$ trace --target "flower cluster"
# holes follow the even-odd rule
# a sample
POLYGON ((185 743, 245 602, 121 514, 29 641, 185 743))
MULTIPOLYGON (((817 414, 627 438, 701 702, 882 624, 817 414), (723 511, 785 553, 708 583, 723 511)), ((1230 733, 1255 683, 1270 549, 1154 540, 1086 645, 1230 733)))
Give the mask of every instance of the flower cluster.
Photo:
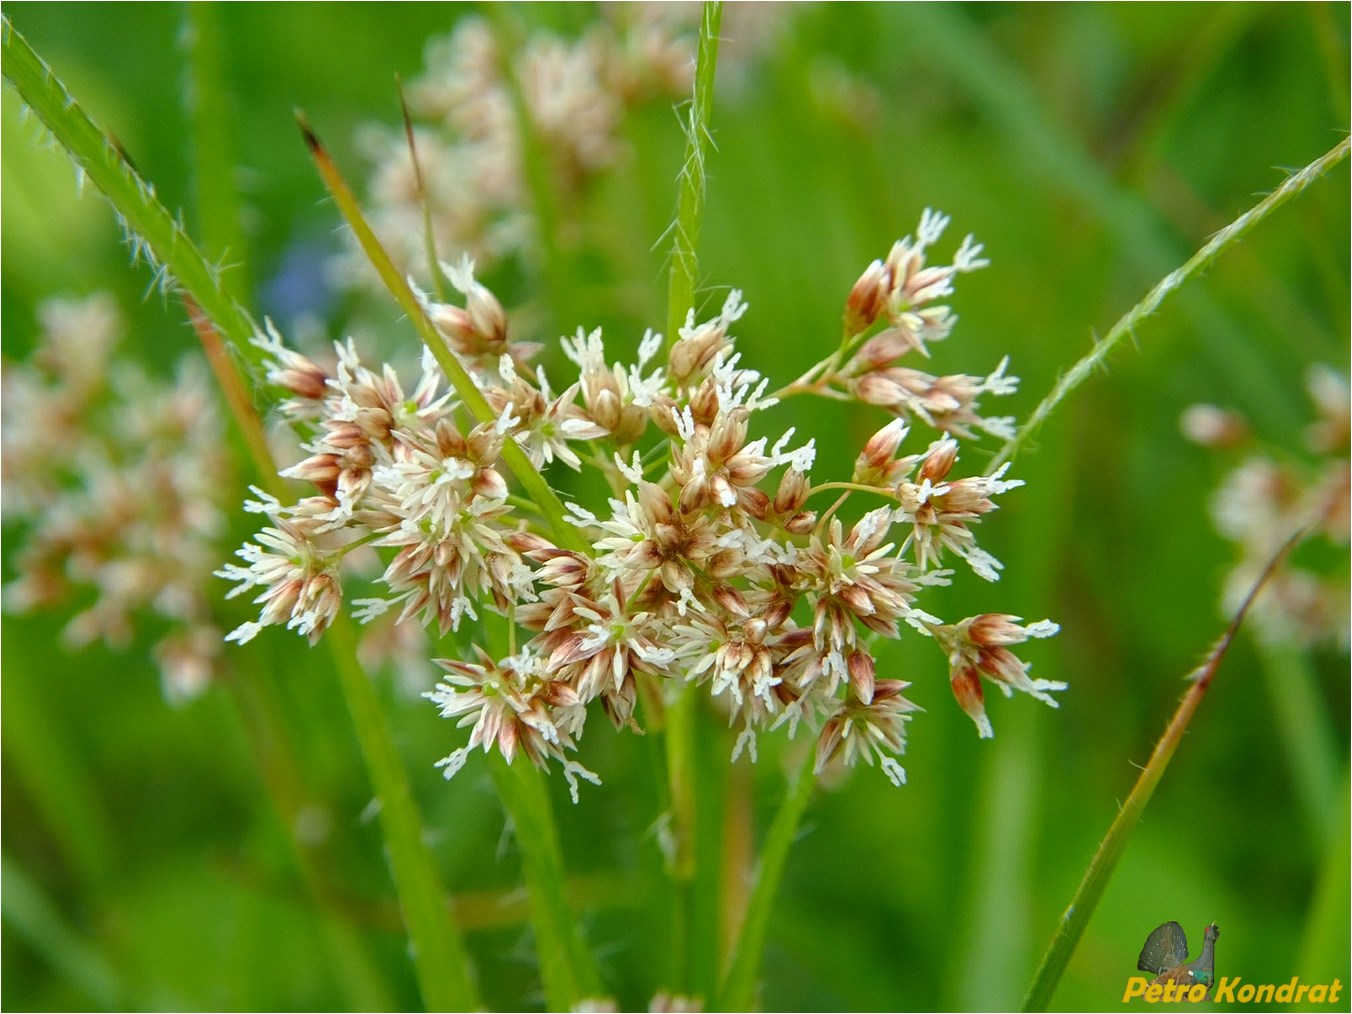
POLYGON ((23 612, 75 599, 83 604, 64 630, 65 641, 75 647, 99 640, 118 646, 131 640, 137 615, 153 615, 173 625, 156 647, 165 693, 172 700, 198 693, 210 681, 220 648, 220 635, 211 622, 213 596, 205 582, 225 527, 223 501, 232 485, 215 405, 205 380, 185 364, 170 383, 125 364, 110 368, 122 325, 112 298, 98 294, 81 301, 55 299, 41 306, 41 343, 28 363, 6 367, 3 377, 3 466, 5 519, 27 526, 23 547, 15 556, 18 578, 5 588, 5 607, 23 612))
POLYGON ((1213 499, 1212 512, 1218 531, 1237 545, 1239 557, 1224 583, 1223 608, 1232 614, 1282 544, 1300 529, 1309 527, 1313 537, 1340 549, 1341 566, 1332 572, 1320 572, 1289 561, 1270 577, 1262 595, 1253 603, 1252 618, 1259 635, 1270 642, 1308 644, 1325 640, 1345 650, 1349 643, 1349 605, 1346 554, 1349 538, 1349 389, 1346 377, 1322 365, 1310 371, 1307 384, 1317 417, 1306 433, 1306 448, 1315 458, 1313 465, 1255 449, 1247 421, 1240 414, 1209 405, 1195 405, 1185 413, 1181 424, 1186 435, 1204 446, 1244 453, 1244 460, 1230 472, 1213 499))
MULTIPOLYGON (((615 164, 625 154, 620 129, 627 109, 660 98, 668 101, 690 93, 694 31, 686 12, 647 5, 620 8, 575 40, 535 32, 515 54, 504 54, 490 24, 478 16, 461 20, 452 34, 429 43, 424 72, 408 84, 407 100, 415 125, 416 153, 423 183, 422 195, 405 134, 380 125, 367 125, 358 139, 373 165, 370 221, 398 263, 418 273, 427 267, 423 242, 424 200, 437 249, 467 251, 483 266, 533 246, 534 221, 513 89, 520 88, 520 101, 540 150, 548 153, 550 179, 562 204, 570 207, 589 180, 615 164)), ((346 274, 365 278, 369 272, 356 250, 343 264, 346 274)))
MULTIPOLYGON (((364 125, 356 140, 372 164, 368 218, 387 249, 403 269, 421 277, 429 268, 424 240, 424 207, 430 220, 435 249, 466 251, 484 271, 502 260, 535 250, 536 226, 518 116, 529 116, 529 131, 542 155, 565 237, 579 227, 574 215, 582 195, 599 175, 623 163, 629 152, 623 138, 626 118, 637 109, 690 96, 700 5, 646 3, 604 5, 602 19, 572 40, 536 29, 514 52, 506 53, 490 22, 477 16, 460 20, 452 33, 428 43, 423 72, 408 83, 407 100, 413 124, 419 175, 404 131, 380 124, 364 125)), ((719 73, 728 72, 770 46, 793 12, 786 4, 731 5, 724 15, 719 73)), ((338 261, 339 274, 349 280, 372 280, 365 258, 355 249, 338 261)))
POLYGON ((507 618, 507 644, 476 646, 474 659, 437 659, 447 677, 429 696, 445 716, 471 728, 470 741, 440 762, 450 777, 476 748, 561 765, 570 783, 593 776, 571 759, 593 704, 618 727, 630 727, 683 681, 707 689, 737 729, 735 753, 755 755, 757 734, 778 727, 816 731, 819 764, 875 762, 899 785, 906 724, 917 707, 903 695, 908 682, 878 673, 874 642, 913 629, 948 655, 953 691, 984 737, 992 734, 982 698, 982 680, 1051 703, 1064 684, 1032 679, 1010 647, 1057 627, 993 613, 948 624, 918 604, 927 587, 948 583, 954 557, 991 581, 1001 564, 977 545, 976 526, 1018 480, 957 473, 960 438, 1002 427, 979 416, 977 394, 1010 391, 1013 378, 935 377, 894 401, 862 395, 869 382, 898 376, 897 359, 949 334, 955 318, 943 304, 955 275, 984 265, 970 236, 945 267, 925 263, 947 220, 927 210, 918 233, 868 270, 848 298, 842 347, 801 380, 773 395, 761 374, 742 364, 732 331, 747 309, 735 290, 710 320, 690 312, 672 342, 648 331, 631 363, 610 362, 599 330, 562 339, 562 351, 578 373, 558 394, 532 359, 540 346, 514 341, 506 313, 465 262, 446 269, 465 305, 423 301, 427 313, 481 395, 460 399, 430 353, 410 391, 391 369, 364 365, 351 343, 336 345, 336 365, 328 370, 286 348, 273 330, 257 339, 271 362, 270 379, 289 393, 282 411, 308 434, 304 459, 282 474, 309 482, 314 494, 286 506, 266 496, 250 505, 270 522, 221 574, 256 595, 262 615, 229 635, 244 642, 266 625, 283 624, 315 640, 335 617, 342 604, 341 564, 350 551, 370 545, 385 555, 378 594, 354 602, 362 619, 393 612, 442 636, 494 613, 507 618), (774 439, 752 434, 760 413, 784 397, 809 391, 885 405, 899 416, 866 442, 850 475, 815 483, 815 445, 789 431, 774 439), (606 477, 613 493, 603 508, 514 496, 507 452, 515 446, 514 468, 585 464, 606 477), (912 418, 941 431, 927 446, 901 454, 912 418), (856 496, 877 504, 850 523, 842 508, 856 496))

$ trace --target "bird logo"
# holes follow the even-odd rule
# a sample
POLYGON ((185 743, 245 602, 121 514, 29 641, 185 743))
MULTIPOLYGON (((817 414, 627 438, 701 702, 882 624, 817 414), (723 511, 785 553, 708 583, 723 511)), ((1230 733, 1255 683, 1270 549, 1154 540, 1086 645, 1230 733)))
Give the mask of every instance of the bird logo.
POLYGON ((1206 927, 1201 954, 1191 962, 1187 962, 1188 946, 1185 932, 1178 922, 1170 921, 1158 927, 1149 934, 1138 960, 1138 968, 1156 976, 1152 984, 1204 985, 1209 991, 1215 981, 1215 943, 1219 936, 1218 926, 1214 923, 1206 927))

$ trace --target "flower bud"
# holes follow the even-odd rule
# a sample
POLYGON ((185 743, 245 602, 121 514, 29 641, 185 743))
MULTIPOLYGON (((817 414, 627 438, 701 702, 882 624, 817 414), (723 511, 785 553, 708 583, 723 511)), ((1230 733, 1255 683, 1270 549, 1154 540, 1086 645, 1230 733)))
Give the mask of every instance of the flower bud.
POLYGON ((854 285, 847 299, 845 313, 845 328, 847 335, 852 337, 864 331, 875 322, 882 313, 886 303, 891 281, 890 273, 884 263, 876 259, 866 269, 854 285))

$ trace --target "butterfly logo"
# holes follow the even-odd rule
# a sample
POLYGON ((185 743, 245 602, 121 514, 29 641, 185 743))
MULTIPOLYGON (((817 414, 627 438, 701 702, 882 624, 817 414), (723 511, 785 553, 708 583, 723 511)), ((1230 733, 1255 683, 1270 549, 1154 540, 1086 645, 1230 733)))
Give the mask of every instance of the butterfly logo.
POLYGON ((1138 959, 1138 969, 1155 974, 1152 984, 1204 985, 1209 990, 1215 981, 1215 943, 1219 936, 1218 927, 1214 922, 1205 928, 1202 952, 1193 962, 1187 962, 1188 946, 1185 932, 1178 922, 1170 921, 1156 928, 1148 937, 1138 959))

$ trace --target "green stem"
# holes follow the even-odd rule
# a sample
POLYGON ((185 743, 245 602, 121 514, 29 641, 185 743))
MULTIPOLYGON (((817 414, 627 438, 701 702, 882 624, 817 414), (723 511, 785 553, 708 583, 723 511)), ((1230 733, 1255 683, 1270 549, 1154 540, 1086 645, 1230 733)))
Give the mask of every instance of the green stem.
POLYGON ((209 256, 221 263, 229 257, 229 272, 221 271, 220 282, 236 299, 244 299, 249 290, 247 251, 240 225, 237 196, 233 176, 235 163, 229 125, 234 122, 225 85, 224 53, 219 3, 198 0, 188 5, 187 33, 188 103, 196 175, 197 217, 202 245, 209 256))
POLYGON ((699 36, 693 98, 689 106, 685 127, 687 145, 679 183, 677 212, 673 227, 673 238, 669 279, 666 341, 669 349, 676 341, 687 312, 694 304, 694 292, 698 276, 697 246, 706 188, 706 162, 712 143, 710 127, 722 6, 717 0, 705 0, 699 36))
POLYGON ((711 1009, 731 1011, 750 1010, 754 1003, 758 975, 764 951, 770 916, 789 852, 816 783, 814 772, 815 747, 808 751, 796 780, 791 784, 770 828, 759 859, 758 868, 747 911, 717 1002, 711 1009))
POLYGON ((436 248, 431 207, 418 155, 414 127, 402 81, 396 74, 396 80, 409 155, 414 175, 416 191, 421 209, 424 252, 434 295, 439 302, 446 302, 446 296, 442 270, 436 248))
POLYGON ((490 765, 494 783, 513 824, 515 839, 521 852, 523 872, 531 898, 531 918, 535 933, 540 972, 549 1010, 562 1011, 572 1010, 581 1000, 598 997, 601 992, 600 978, 564 893, 565 882, 561 850, 552 809, 541 772, 523 756, 508 764, 498 752, 491 752, 490 765))
POLYGON ((257 329, 248 314, 225 287, 218 269, 210 265, 174 217, 159 202, 152 186, 140 177, 119 148, 90 119, 43 60, 5 18, 0 18, 0 52, 3 58, 3 74, 51 132, 74 163, 81 180, 88 178, 107 197, 120 221, 135 255, 147 259, 155 268, 163 286, 176 286, 194 320, 203 314, 230 340, 235 357, 207 352, 231 406, 237 432, 256 467, 261 484, 276 496, 283 491, 275 467, 269 467, 266 444, 255 412, 243 410, 231 393, 243 390, 239 361, 258 363, 262 352, 249 342, 257 329))
POLYGON ((1324 858, 1311 902, 1299 955, 1298 971, 1303 981, 1326 982, 1340 976, 1347 983, 1349 945, 1349 772, 1345 767, 1335 809, 1330 815, 1330 826, 1333 832, 1326 840, 1324 858))
POLYGON ((355 638, 346 617, 338 616, 327 633, 342 688, 356 728, 359 744, 379 804, 380 819, 393 879, 410 940, 417 977, 428 1011, 470 1010, 479 1006, 478 996, 460 934, 448 911, 447 898, 434 862, 423 839, 423 826, 412 795, 405 768, 371 682, 357 660, 355 638))
POLYGON ((1263 645, 1261 649, 1262 669, 1275 716, 1278 735, 1286 752, 1294 788, 1316 847, 1322 849, 1332 829, 1332 805, 1337 798, 1338 754, 1335 735, 1329 721, 1329 709, 1322 704, 1316 678, 1304 653, 1290 645, 1263 645))
POLYGON ((1273 557, 1252 587, 1222 636, 1202 664, 1189 677, 1191 684, 1131 792, 1091 860, 1080 885, 1060 921, 1022 1003, 1022 1011, 1045 1011, 1123 853, 1152 796, 1254 600, 1270 576, 1304 535, 1303 531, 1291 537, 1273 557))
POLYGON ((1240 240, 1246 233, 1279 207, 1300 193, 1321 176, 1348 156, 1350 140, 1345 138, 1328 152, 1282 182, 1275 190, 1218 232, 1181 266, 1164 277, 1146 296, 1115 323, 1105 337, 1096 343, 1093 349, 1060 378, 1028 419, 997 453, 989 468, 991 472, 1012 458, 1066 396, 1088 378, 1122 340, 1133 334, 1137 326, 1156 311, 1168 296, 1177 291, 1206 268, 1226 249, 1240 240))
MULTIPOLYGON (((297 115, 303 134, 322 178, 337 206, 384 283, 409 318, 470 413, 481 422, 493 422, 497 418, 483 394, 427 316, 412 289, 393 262, 366 220, 353 193, 321 143, 302 116, 297 115)), ((560 500, 513 439, 507 438, 501 453, 504 461, 551 526, 555 539, 562 547, 588 553, 590 548, 576 528, 565 520, 565 510, 560 500)))

